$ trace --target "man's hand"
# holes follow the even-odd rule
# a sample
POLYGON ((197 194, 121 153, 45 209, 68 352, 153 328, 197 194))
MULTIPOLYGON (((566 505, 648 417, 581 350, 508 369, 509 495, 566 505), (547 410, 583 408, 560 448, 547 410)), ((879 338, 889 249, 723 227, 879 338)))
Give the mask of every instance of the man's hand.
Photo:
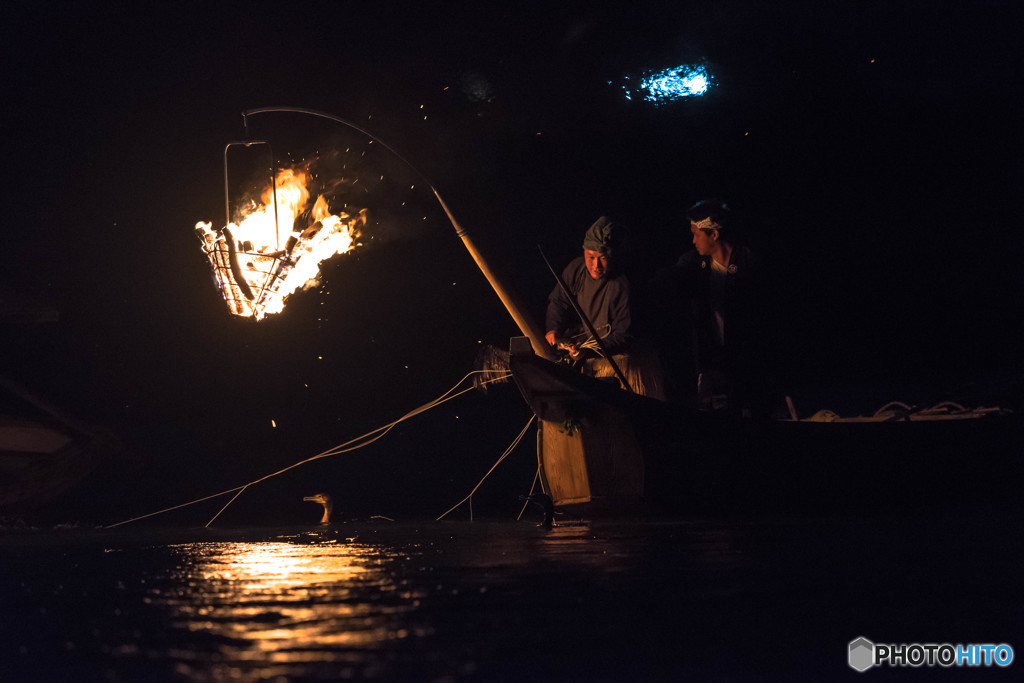
POLYGON ((548 331, 544 337, 553 348, 565 350, 569 355, 571 359, 575 360, 579 358, 583 348, 577 344, 571 343, 566 340, 557 338, 555 331, 548 331))

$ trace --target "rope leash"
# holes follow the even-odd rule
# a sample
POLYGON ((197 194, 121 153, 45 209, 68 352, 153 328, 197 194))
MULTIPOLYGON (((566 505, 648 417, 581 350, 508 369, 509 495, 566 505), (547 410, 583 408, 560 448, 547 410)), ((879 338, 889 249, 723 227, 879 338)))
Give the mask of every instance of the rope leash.
POLYGON ((465 498, 461 500, 441 515, 434 521, 439 521, 451 512, 467 501, 470 501, 470 520, 472 521, 473 517, 472 512, 472 496, 476 492, 486 479, 498 466, 516 447, 536 417, 532 415, 524 427, 505 451, 465 498))
MULTIPOLYGON (((204 527, 209 527, 246 488, 313 461, 346 452, 350 452, 369 445, 381 438, 394 427, 408 419, 427 411, 474 389, 470 387, 454 393, 472 375, 480 373, 493 373, 493 371, 482 370, 469 372, 450 389, 437 398, 407 413, 399 419, 364 434, 339 445, 248 483, 194 500, 102 527, 108 529, 124 525, 185 507, 231 493, 237 493, 204 527)), ((507 373, 499 377, 486 380, 482 384, 504 380, 512 373, 507 373)))

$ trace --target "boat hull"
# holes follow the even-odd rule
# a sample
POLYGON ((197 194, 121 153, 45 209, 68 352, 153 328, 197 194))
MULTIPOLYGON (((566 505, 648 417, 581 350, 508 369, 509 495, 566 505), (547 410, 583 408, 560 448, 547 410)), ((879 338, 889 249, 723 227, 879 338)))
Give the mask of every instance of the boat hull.
POLYGON ((512 356, 510 366, 519 391, 539 419, 538 457, 545 486, 557 506, 585 514, 642 509, 658 513, 803 512, 866 512, 1019 499, 1024 433, 1020 416, 996 412, 972 419, 827 422, 752 419, 686 409, 677 405, 632 394, 530 354, 512 356))

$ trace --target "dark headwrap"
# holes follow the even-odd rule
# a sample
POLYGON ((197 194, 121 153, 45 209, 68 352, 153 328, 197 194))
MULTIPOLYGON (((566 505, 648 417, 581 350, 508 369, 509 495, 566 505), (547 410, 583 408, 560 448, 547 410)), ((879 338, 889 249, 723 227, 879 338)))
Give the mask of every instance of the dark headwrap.
POLYGON ((586 233, 583 242, 584 249, 605 253, 614 250, 619 244, 621 240, 621 226, 605 216, 600 216, 590 227, 586 233))

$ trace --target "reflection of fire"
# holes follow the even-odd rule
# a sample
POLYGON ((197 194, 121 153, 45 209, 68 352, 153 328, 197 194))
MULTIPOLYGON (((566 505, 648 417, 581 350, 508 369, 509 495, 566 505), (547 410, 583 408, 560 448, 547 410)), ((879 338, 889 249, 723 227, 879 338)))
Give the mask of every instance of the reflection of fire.
POLYGON ((311 194, 307 188, 308 172, 286 168, 278 173, 276 179, 276 213, 274 188, 268 187, 263 191, 260 204, 254 202, 242 212, 242 219, 215 232, 209 222, 197 222, 196 232, 211 263, 216 281, 232 313, 262 319, 265 315, 281 312, 288 296, 300 288, 307 289, 318 284, 319 263, 337 254, 349 252, 359 245, 360 229, 366 222, 365 208, 354 215, 346 213, 332 214, 323 195, 318 196, 310 212, 305 210, 311 194), (295 224, 299 217, 306 219, 307 225, 295 224))
POLYGON ((380 671, 378 652, 392 652, 398 641, 431 636, 433 631, 416 617, 427 592, 407 582, 399 583, 396 573, 408 551, 341 541, 333 535, 314 533, 290 542, 202 542, 172 546, 171 582, 153 582, 147 602, 171 616, 172 637, 203 638, 212 650, 208 656, 181 658, 178 671, 188 680, 303 680, 322 677, 311 674, 330 671, 336 677, 358 665, 363 671, 380 671))

